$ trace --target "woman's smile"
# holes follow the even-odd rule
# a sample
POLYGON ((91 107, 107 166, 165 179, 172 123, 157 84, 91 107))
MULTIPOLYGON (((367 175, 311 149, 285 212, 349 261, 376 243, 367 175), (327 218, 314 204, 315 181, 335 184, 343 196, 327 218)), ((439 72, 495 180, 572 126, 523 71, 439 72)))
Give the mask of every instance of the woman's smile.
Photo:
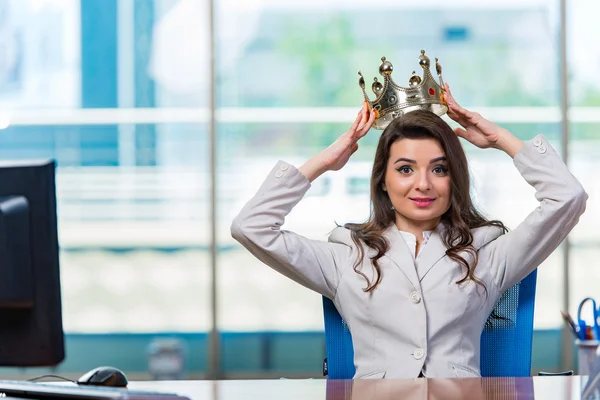
POLYGON ((429 198, 419 197, 417 198, 411 198, 412 201, 419 207, 427 207, 431 205, 435 200, 434 198, 429 198))

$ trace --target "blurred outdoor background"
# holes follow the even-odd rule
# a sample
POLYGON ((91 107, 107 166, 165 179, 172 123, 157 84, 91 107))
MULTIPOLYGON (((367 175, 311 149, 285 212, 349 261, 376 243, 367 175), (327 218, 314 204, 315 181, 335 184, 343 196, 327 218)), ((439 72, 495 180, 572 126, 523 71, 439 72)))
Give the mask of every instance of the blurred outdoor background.
MULTIPOLYGON (((583 296, 600 296, 600 178, 600 50, 598 46, 600 2, 569 0, 564 26, 559 0, 440 0, 398 1, 284 0, 0 0, 0 159, 54 158, 58 161, 57 184, 64 326, 67 334, 67 359, 57 370, 75 373, 105 364, 116 366, 135 376, 147 377, 149 349, 157 339, 176 339, 185 355, 186 377, 319 376, 324 352, 321 297, 269 270, 229 236, 230 221, 253 194, 278 159, 298 165, 328 145, 348 127, 362 103, 357 71, 361 70, 368 82, 376 75, 382 55, 394 64, 394 81, 405 86, 413 69, 421 74, 417 59, 421 48, 441 61, 444 77, 459 102, 507 128, 525 141, 543 133, 560 153, 566 150, 569 166, 590 194, 587 210, 568 242, 568 258, 561 247, 540 267, 538 275, 533 362, 534 368, 555 371, 573 362, 561 347, 563 293, 568 281, 569 311, 573 316, 583 296), (561 116, 561 31, 567 27, 568 121, 561 116), (208 332, 220 332, 220 346, 211 349, 208 332), (217 368, 209 362, 211 351, 220 361, 217 368), (570 135, 565 139, 562 127, 566 122, 570 135), (217 272, 213 289, 212 265, 217 272)), ((346 168, 318 179, 286 223, 286 227, 311 238, 324 240, 337 223, 365 220, 368 212, 368 178, 379 131, 371 130, 346 168)), ((514 228, 536 205, 532 190, 520 177, 508 156, 497 151, 477 149, 465 143, 473 175, 474 197, 484 213, 514 228)), ((38 372, 10 370, 14 374, 38 372)))

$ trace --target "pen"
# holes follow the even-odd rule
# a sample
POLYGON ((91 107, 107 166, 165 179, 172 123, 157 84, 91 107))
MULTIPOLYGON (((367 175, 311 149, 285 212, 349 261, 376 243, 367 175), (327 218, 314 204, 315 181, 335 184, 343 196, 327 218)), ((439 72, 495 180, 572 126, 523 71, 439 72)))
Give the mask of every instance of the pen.
POLYGON ((571 316, 567 313, 563 311, 561 311, 562 319, 566 322, 569 327, 575 338, 579 339, 579 328, 574 322, 571 316))

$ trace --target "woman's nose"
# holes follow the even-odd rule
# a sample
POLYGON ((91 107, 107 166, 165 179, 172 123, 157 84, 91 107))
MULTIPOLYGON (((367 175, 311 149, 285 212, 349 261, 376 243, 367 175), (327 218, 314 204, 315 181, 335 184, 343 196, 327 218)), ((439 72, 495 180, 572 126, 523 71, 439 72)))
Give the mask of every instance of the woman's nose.
POLYGON ((423 191, 431 189, 431 183, 427 174, 425 173, 421 173, 423 174, 419 174, 416 185, 417 185, 417 189, 423 191))

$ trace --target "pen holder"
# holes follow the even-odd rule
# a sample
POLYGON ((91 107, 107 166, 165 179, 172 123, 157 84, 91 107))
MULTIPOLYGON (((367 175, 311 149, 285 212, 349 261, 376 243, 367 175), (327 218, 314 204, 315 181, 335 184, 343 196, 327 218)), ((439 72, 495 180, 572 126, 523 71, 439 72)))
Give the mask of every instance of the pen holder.
POLYGON ((577 349, 578 363, 578 368, 577 375, 589 375, 590 367, 593 362, 597 356, 598 346, 600 345, 600 341, 596 340, 583 340, 576 339, 575 344, 577 349))

